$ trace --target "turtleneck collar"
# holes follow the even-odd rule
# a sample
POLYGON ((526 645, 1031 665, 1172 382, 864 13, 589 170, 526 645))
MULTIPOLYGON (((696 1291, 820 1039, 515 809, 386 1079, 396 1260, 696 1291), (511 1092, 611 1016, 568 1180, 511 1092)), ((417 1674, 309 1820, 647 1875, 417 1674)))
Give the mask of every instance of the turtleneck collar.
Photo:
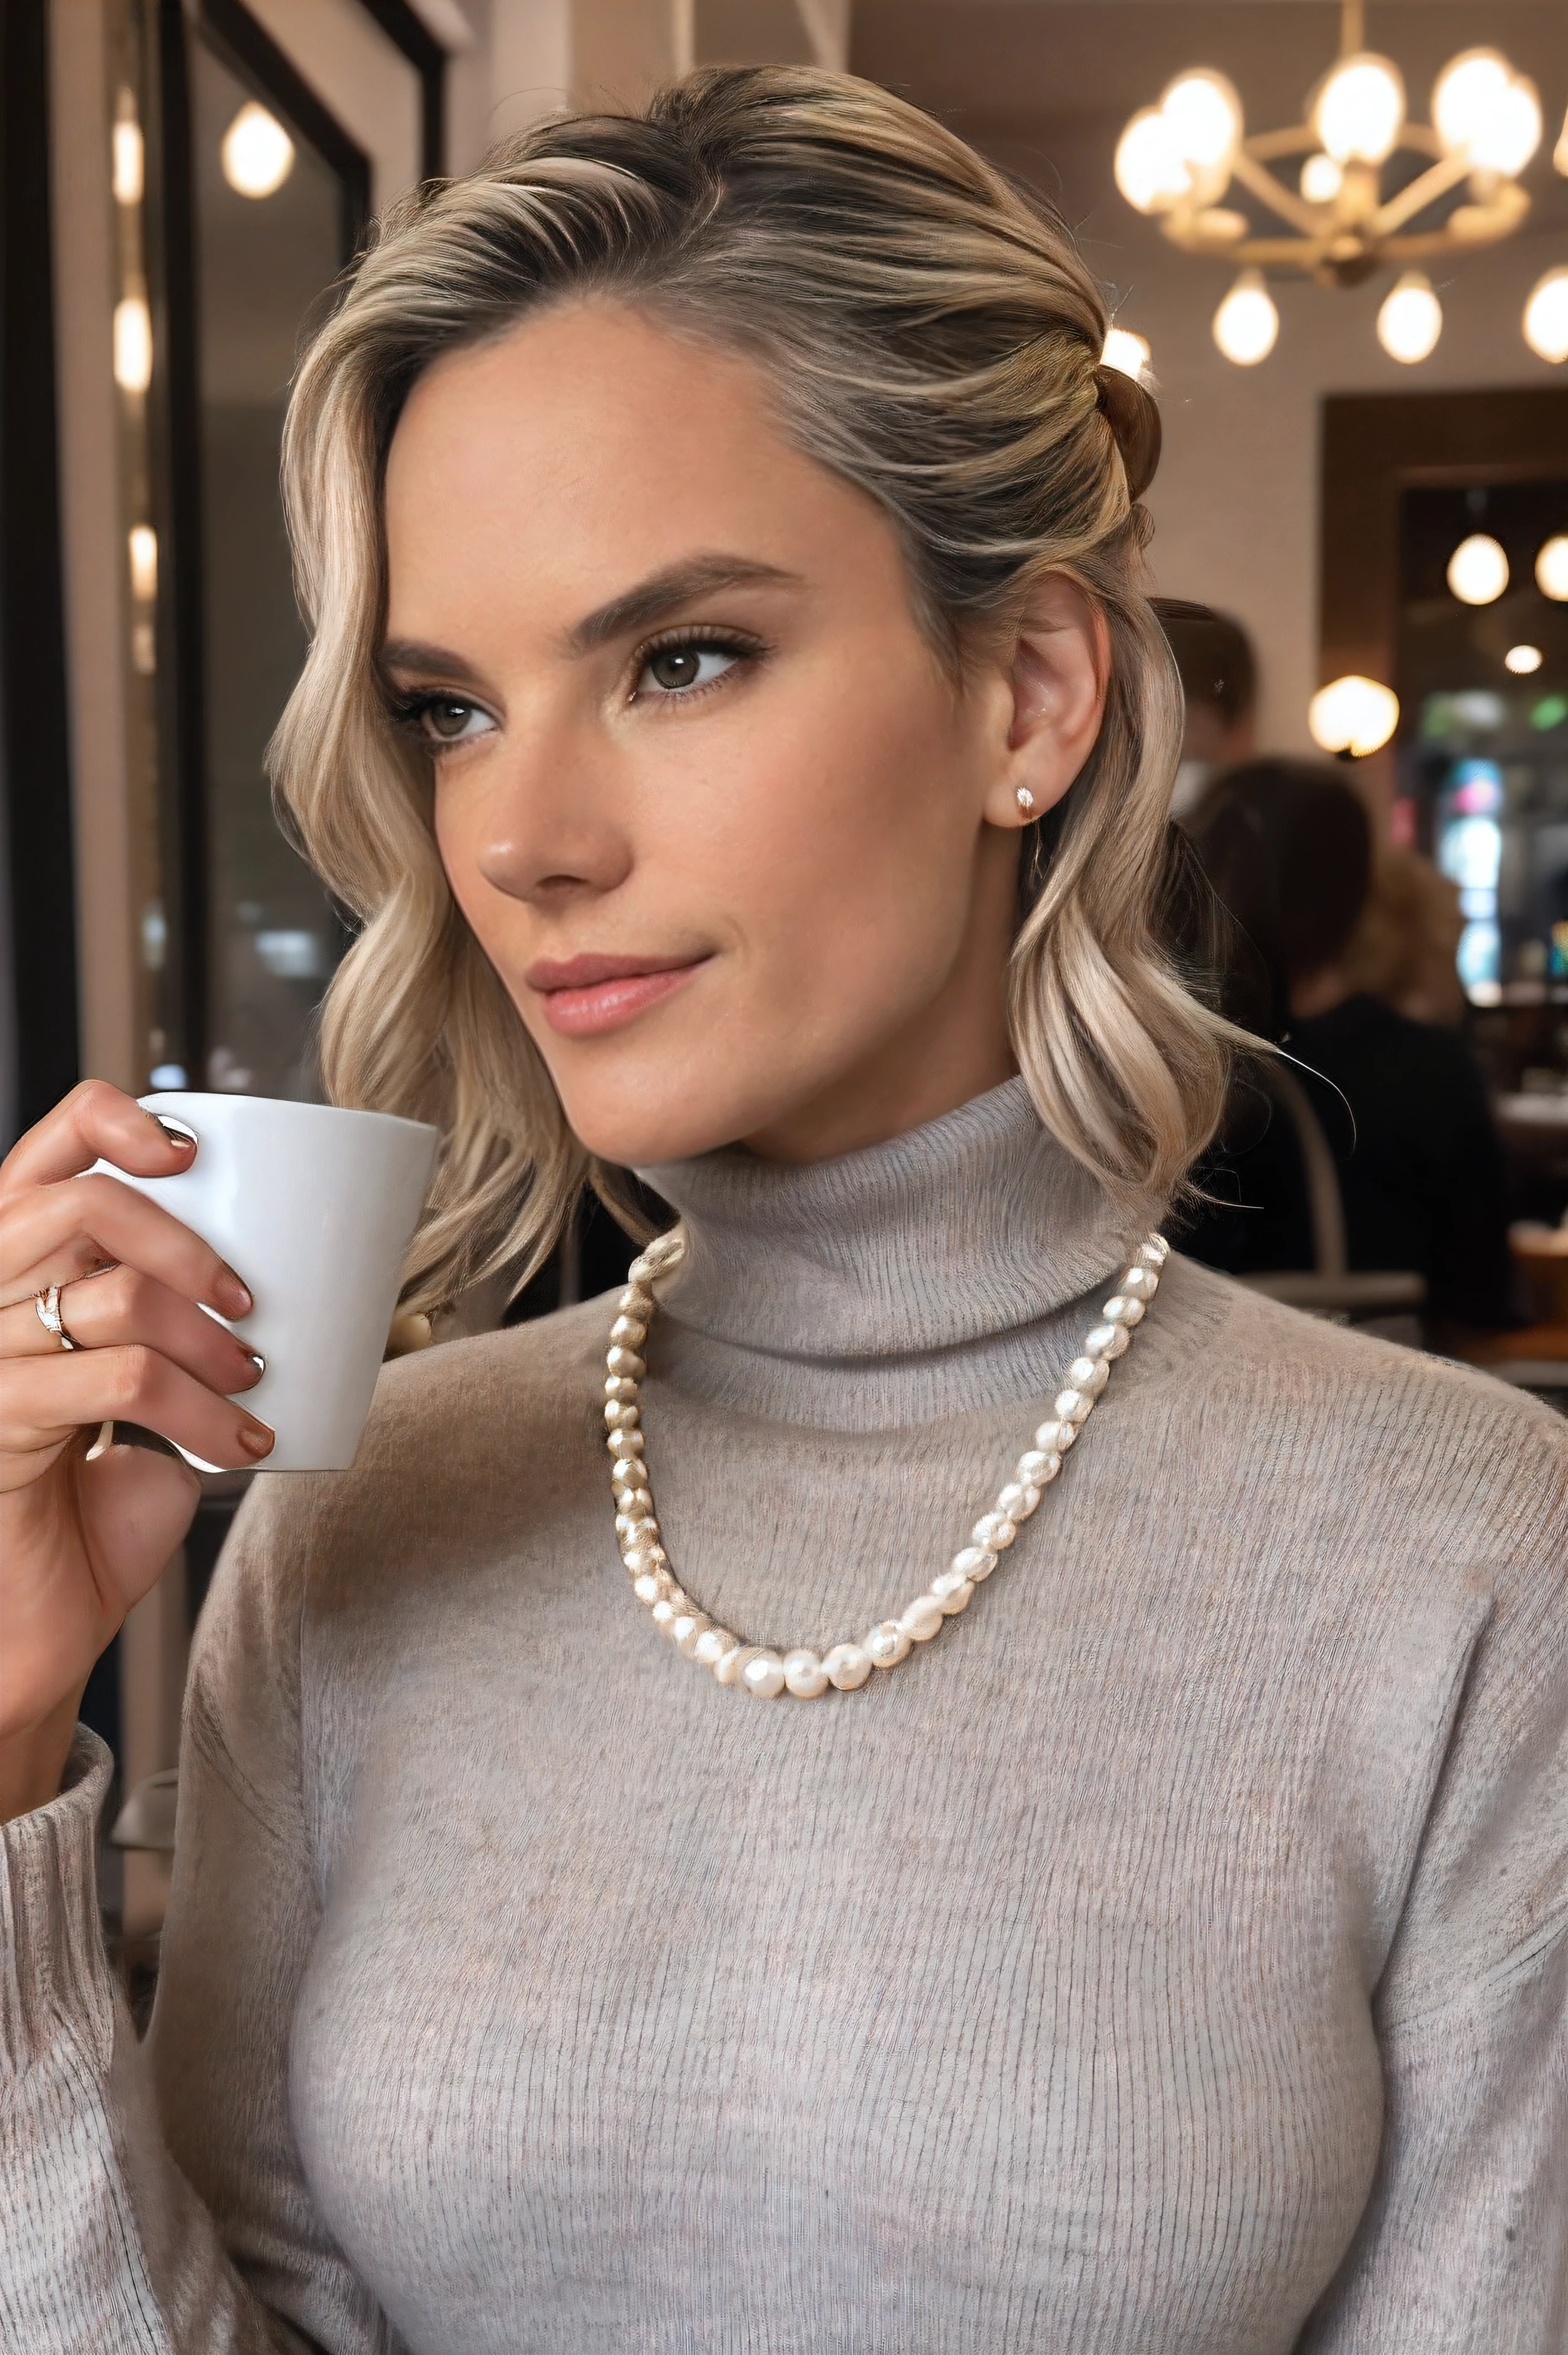
POLYGON ((1128 1227, 1099 1186, 1042 1126, 1022 1079, 1016 1078, 941 1118, 874 1147, 805 1167, 768 1163, 734 1149, 639 1173, 681 1214, 690 1238, 686 1263, 664 1287, 662 1326, 682 1367, 741 1402, 769 1412, 787 1364, 807 1412, 829 1408, 820 1386, 835 1370, 859 1385, 863 1406, 895 1414, 981 1405, 1054 1379, 1061 1313, 1115 1271, 1127 1251, 1128 1227), (896 1396, 909 1385, 930 1399, 896 1396))

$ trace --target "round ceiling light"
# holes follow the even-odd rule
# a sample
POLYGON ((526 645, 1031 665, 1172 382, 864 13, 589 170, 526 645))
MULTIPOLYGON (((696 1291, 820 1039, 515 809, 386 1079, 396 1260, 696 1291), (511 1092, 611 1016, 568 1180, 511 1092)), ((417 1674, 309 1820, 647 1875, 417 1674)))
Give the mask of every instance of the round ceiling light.
POLYGON ((1385 160, 1398 141, 1405 118, 1405 96, 1402 77, 1390 59, 1365 53, 1342 59, 1324 79, 1311 109, 1311 123, 1327 155, 1341 165, 1353 160, 1376 165, 1385 160))
POLYGON ((1555 364, 1568 358, 1568 265, 1560 265, 1544 273, 1530 293, 1523 314, 1522 329, 1526 343, 1540 357, 1555 364))
POLYGON ((1489 604, 1500 597, 1509 585, 1510 569, 1507 556, 1499 542, 1489 535, 1477 533, 1462 540, 1450 555, 1446 576, 1449 591, 1459 602, 1475 606, 1489 604))
POLYGON ((1386 296, 1377 314, 1376 329, 1379 342, 1391 357, 1404 364, 1415 364, 1425 359, 1436 345, 1442 331, 1443 314, 1440 302, 1424 273, 1412 270, 1404 273, 1386 296))
POLYGON ((276 192, 285 183, 294 165, 294 144, 277 119, 256 101, 248 101, 236 114, 224 135, 219 152, 224 177, 235 192, 252 199, 261 199, 276 192))
POLYGON ((1318 691, 1309 701, 1308 719, 1309 733, 1326 752, 1362 757, 1381 748, 1393 734, 1401 713, 1397 697, 1385 686, 1360 675, 1346 675, 1318 691))
POLYGON ((1148 339, 1128 329, 1113 326, 1107 332, 1102 351, 1102 364, 1141 382, 1151 365, 1151 351, 1148 339))
POLYGON ((1343 182, 1343 167, 1327 154, 1319 152, 1308 156, 1301 167, 1298 185, 1301 196, 1306 201, 1316 204, 1331 204, 1340 194, 1343 182))
POLYGON ((1256 268, 1243 270, 1215 313, 1213 324, 1213 339, 1223 355, 1237 366, 1254 366, 1265 359, 1275 346, 1279 328, 1279 314, 1260 272, 1256 268))
POLYGON ((1132 117, 1121 135, 1115 155, 1114 174, 1118 189, 1135 208, 1146 214, 1168 210, 1192 189, 1192 176, 1181 155, 1173 128, 1160 110, 1147 107, 1132 117))
POLYGON ((1515 176, 1531 158, 1542 133, 1539 97, 1532 82, 1515 72, 1504 57, 1493 49, 1478 48, 1457 55, 1441 72, 1432 92, 1432 123, 1446 153, 1463 156, 1474 170, 1515 176))
POLYGON ((1538 552, 1534 568, 1535 581, 1542 593, 1554 602, 1568 602, 1568 534, 1559 533, 1548 538, 1538 552))
POLYGON ((1201 172, 1229 165, 1241 139, 1244 115, 1235 90, 1224 76, 1206 68, 1182 73, 1170 83, 1161 97, 1160 112, 1170 127, 1178 152, 1189 165, 1201 172))
POLYGON ((1504 655, 1505 667, 1511 675, 1527 676, 1542 668, 1543 657, 1542 648, 1529 644, 1520 644, 1510 648, 1504 655))

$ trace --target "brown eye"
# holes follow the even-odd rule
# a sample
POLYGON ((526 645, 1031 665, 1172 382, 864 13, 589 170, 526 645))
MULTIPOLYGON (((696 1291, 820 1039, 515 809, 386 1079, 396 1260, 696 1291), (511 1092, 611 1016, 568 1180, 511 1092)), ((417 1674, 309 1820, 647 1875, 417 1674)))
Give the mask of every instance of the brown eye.
POLYGON ((425 714, 426 724, 429 732, 444 741, 450 741, 461 738, 473 715, 473 708, 464 703, 449 699, 440 699, 427 705, 425 714))
POLYGON ((652 657, 648 666, 649 674, 655 685, 665 690, 677 690, 688 687, 696 682, 701 671, 701 655, 694 646, 663 648, 652 657))

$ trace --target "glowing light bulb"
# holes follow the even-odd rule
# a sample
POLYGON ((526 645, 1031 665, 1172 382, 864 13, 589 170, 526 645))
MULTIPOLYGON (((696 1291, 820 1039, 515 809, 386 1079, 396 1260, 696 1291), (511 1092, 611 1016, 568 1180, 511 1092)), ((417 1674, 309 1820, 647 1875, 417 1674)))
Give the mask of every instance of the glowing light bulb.
POLYGON ((1144 214, 1165 211, 1192 191, 1192 176, 1178 145, 1172 126, 1160 110, 1148 107, 1133 116, 1123 132, 1116 151, 1114 172, 1118 186, 1128 202, 1144 214))
POLYGON ((1308 719, 1309 733, 1323 751, 1336 754, 1346 751, 1356 757, 1364 757, 1389 741, 1398 723, 1400 708, 1397 697, 1385 686, 1360 675, 1347 675, 1319 690, 1309 701, 1308 719))
POLYGON ((1432 95, 1433 123, 1446 152, 1466 155, 1473 168, 1514 176, 1529 162, 1542 136, 1541 105, 1533 83, 1516 74, 1506 58, 1491 48, 1477 48, 1457 55, 1440 73, 1432 95))
POLYGON ((1525 306, 1521 324, 1525 341, 1539 357, 1555 364, 1568 358, 1568 265, 1561 265, 1545 272, 1533 287, 1525 306))
POLYGON ((1425 275, 1412 270, 1400 276, 1377 313, 1376 330, 1379 342, 1391 357, 1404 364, 1417 364, 1430 355, 1439 338, 1444 322, 1441 304, 1425 275))
POLYGON ((281 186, 292 169, 295 152, 292 141, 274 116, 255 101, 248 101, 236 114, 224 135, 219 152, 225 179, 237 193, 254 199, 265 198, 281 186))
POLYGON ((1542 648, 1529 644, 1521 644, 1510 648, 1504 655, 1504 666, 1511 675, 1527 676, 1542 668, 1543 657, 1542 648))
POLYGON ((147 525, 135 525, 128 534, 128 545, 132 593, 139 602, 150 602, 157 596, 158 545, 155 532, 147 525))
POLYGON ((1450 592, 1461 602, 1477 606, 1491 603, 1502 595, 1510 581, 1510 566, 1502 545, 1489 535, 1477 533, 1467 538, 1457 546, 1448 561, 1446 577, 1450 592))
POLYGON ((1561 175, 1568 177, 1568 111, 1565 111, 1563 123, 1553 149, 1552 157, 1553 167, 1561 175))
POLYGON ((111 182, 114 199, 123 207, 134 206, 142 200, 144 184, 144 148, 142 129, 133 119, 123 116, 113 124, 111 135, 111 182))
POLYGON ((1538 551, 1534 568, 1535 583, 1543 595, 1554 602, 1568 602, 1568 534, 1558 533, 1549 538, 1538 551))
POLYGON ((1243 270, 1214 314, 1212 332, 1222 354, 1237 366, 1255 366, 1267 357, 1277 340, 1279 315, 1259 270, 1243 270))
POLYGON ((1370 53, 1346 59, 1330 71, 1318 91, 1310 118, 1322 146, 1330 158, 1341 165, 1353 159, 1373 164, 1383 162, 1396 144, 1404 123, 1406 105, 1403 80, 1393 62, 1370 53))
POLYGON ((1343 183, 1343 167, 1328 154, 1319 153, 1308 157, 1302 165, 1299 177, 1300 195, 1309 203, 1330 203, 1338 197, 1343 183))
POLYGON ((1169 84, 1161 98, 1160 112, 1169 126, 1178 153, 1188 165, 1207 172, 1229 164, 1242 135, 1243 117, 1240 101, 1232 84, 1224 76, 1206 68, 1182 73, 1169 84))
POLYGON ((153 342, 150 314, 145 299, 136 294, 123 298, 115 307, 112 319, 112 369, 115 380, 123 391, 143 394, 150 385, 153 368, 153 342))
POLYGON ((1150 346, 1146 338, 1129 330, 1114 326, 1107 331, 1102 353, 1102 364, 1141 382, 1151 363, 1150 346))

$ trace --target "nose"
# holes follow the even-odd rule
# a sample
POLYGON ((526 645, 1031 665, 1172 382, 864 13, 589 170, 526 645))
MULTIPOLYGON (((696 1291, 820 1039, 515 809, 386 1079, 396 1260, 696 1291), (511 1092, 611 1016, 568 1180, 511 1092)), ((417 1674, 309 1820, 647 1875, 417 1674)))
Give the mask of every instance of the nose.
POLYGON ((514 722, 490 762, 468 840, 469 856, 480 883, 493 893, 544 909, 611 892, 627 879, 634 852, 602 744, 595 747, 576 729, 514 722))

